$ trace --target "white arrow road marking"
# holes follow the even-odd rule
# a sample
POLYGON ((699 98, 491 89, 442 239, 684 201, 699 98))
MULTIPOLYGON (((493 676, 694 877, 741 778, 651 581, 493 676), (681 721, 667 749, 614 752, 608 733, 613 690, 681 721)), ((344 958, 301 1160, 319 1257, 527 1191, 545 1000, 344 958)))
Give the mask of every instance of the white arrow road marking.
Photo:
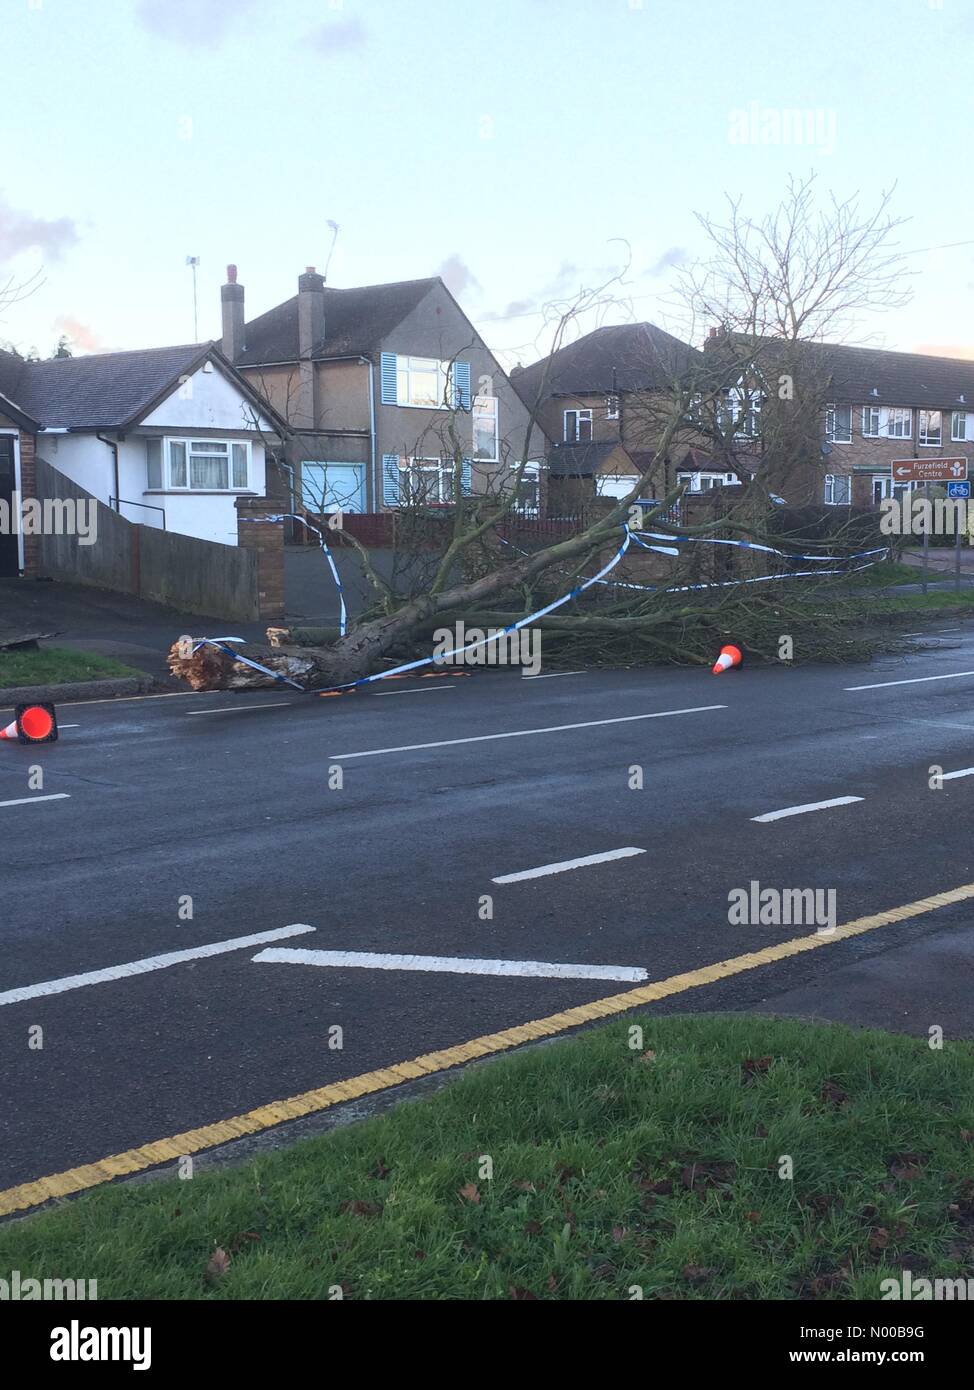
POLYGON ((94 971, 13 989, 0 993, 0 1006, 64 992, 81 987, 139 975, 188 961, 205 958, 317 930, 311 925, 293 924, 285 927, 160 955, 94 971))
POLYGON ((943 774, 941 780, 946 781, 974 775, 974 767, 971 767, 943 774))
POLYGON ((651 719, 707 712, 726 709, 727 705, 706 706, 597 720, 548 727, 527 729, 418 744, 368 750, 343 754, 329 754, 331 758, 346 759, 373 756, 510 738, 537 735, 651 719))
POLYGON ((647 970, 633 967, 554 963, 535 961, 516 961, 360 952, 273 948, 262 951, 252 959, 255 963, 288 963, 337 968, 355 968, 543 978, 565 978, 640 981, 647 979, 647 970))
POLYGON ((0 807, 7 807, 51 801, 61 799, 70 799, 70 794, 62 793, 36 796, 0 802, 0 807))
POLYGON ((565 872, 573 869, 644 854, 646 850, 634 847, 625 847, 619 849, 549 864, 528 870, 495 877, 491 881, 496 884, 506 884, 565 872))
POLYGON ((787 808, 753 817, 752 821, 762 823, 775 821, 779 819, 861 801, 865 798, 854 796, 845 796, 818 802, 794 806, 787 808))

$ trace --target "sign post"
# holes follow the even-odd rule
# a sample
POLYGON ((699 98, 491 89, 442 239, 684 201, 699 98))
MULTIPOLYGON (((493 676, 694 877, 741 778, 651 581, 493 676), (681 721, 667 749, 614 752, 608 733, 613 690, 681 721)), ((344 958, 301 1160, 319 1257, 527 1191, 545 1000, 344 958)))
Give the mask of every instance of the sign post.
MULTIPOLYGON (((929 501, 929 483, 947 483, 950 496, 961 495, 951 490, 950 485, 963 483, 968 477, 968 460, 963 457, 948 458, 913 458, 891 461, 891 478, 893 486, 920 482, 924 488, 924 499, 929 501)), ((924 526, 923 542, 922 593, 927 594, 929 550, 929 527, 924 526)), ((956 585, 960 584, 959 530, 955 558, 956 585)))
MULTIPOLYGON (((955 533, 955 591, 959 593, 961 586, 961 527, 957 523, 955 533)), ((961 499, 967 501, 970 497, 970 482, 950 482, 947 486, 948 497, 952 499, 961 499)))

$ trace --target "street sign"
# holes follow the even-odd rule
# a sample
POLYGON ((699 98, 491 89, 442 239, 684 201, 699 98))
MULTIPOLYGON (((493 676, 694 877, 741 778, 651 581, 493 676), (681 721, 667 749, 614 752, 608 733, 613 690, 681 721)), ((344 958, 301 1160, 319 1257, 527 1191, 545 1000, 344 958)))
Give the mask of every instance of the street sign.
POLYGON ((950 482, 947 487, 948 498, 966 499, 970 497, 970 482, 950 482))
POLYGON ((918 482, 925 483, 947 482, 955 480, 962 480, 968 478, 968 462, 966 458, 915 458, 891 461, 891 475, 894 483, 918 482))

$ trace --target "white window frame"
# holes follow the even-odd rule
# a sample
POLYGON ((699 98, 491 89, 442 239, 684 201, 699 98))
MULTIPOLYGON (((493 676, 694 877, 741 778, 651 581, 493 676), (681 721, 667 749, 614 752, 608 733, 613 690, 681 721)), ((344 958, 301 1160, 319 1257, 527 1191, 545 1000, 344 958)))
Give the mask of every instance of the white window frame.
POLYGON ((724 433, 732 427, 735 438, 755 439, 760 437, 760 416, 762 405, 762 396, 756 391, 739 385, 725 390, 721 410, 720 429, 724 433))
POLYGON ((890 407, 888 412, 887 427, 887 438, 912 439, 912 407, 890 407), (898 427, 905 426, 905 432, 898 427))
POLYGON ((593 413, 591 409, 576 408, 564 410, 564 442, 571 444, 592 442, 594 437, 593 418, 593 413), (583 421, 589 424, 589 437, 584 440, 579 437, 578 428, 583 421), (575 433, 570 437, 568 422, 570 416, 575 416, 575 433))
POLYGON ((861 410, 861 433, 863 438, 881 438, 883 433, 883 407, 876 405, 862 405, 861 410), (867 419, 872 423, 873 416, 875 416, 875 429, 867 429, 867 419))
POLYGON ((407 467, 400 470, 400 484, 401 502, 433 506, 447 506, 453 504, 452 489, 454 473, 454 465, 452 460, 439 457, 423 457, 415 456, 409 458, 407 467), (415 473, 437 475, 436 497, 431 499, 428 495, 418 498, 411 496, 410 474, 415 473))
POLYGON ((487 463, 499 461, 499 398, 492 394, 474 396, 472 415, 472 458, 474 462, 487 463), (492 406, 492 418, 493 448, 490 456, 478 453, 476 441, 478 421, 478 414, 483 421, 485 404, 492 406))
POLYGON ((233 495, 255 491, 251 482, 253 474, 253 453, 251 441, 229 438, 207 438, 188 434, 183 436, 161 436, 161 487, 149 486, 148 465, 148 443, 159 436, 145 436, 146 450, 146 493, 213 494, 233 495), (192 459, 194 455, 201 457, 218 457, 226 451, 228 487, 224 488, 192 486, 192 459), (186 484, 181 485, 173 484, 171 450, 173 444, 182 445, 185 451, 186 484), (233 484, 234 447, 244 448, 245 454, 246 483, 233 484), (195 444, 209 446, 208 450, 191 448, 195 444))
MULTIPOLYGON (((529 461, 525 464, 521 480, 522 485, 532 480, 538 488, 537 501, 534 505, 526 505, 523 499, 515 499, 513 510, 516 514, 527 517, 536 517, 540 515, 540 463, 529 461)), ((519 470, 520 464, 510 464, 512 473, 516 476, 519 470)))
POLYGON ((824 504, 832 506, 850 506, 852 498, 851 476, 847 474, 826 473, 825 478, 824 504), (835 500, 835 486, 837 482, 846 484, 847 496, 844 500, 835 500))
POLYGON ((927 409, 920 409, 918 415, 918 429, 917 442, 920 447, 942 447, 943 441, 943 412, 939 410, 927 409), (936 439, 930 438, 930 431, 929 422, 932 415, 939 416, 940 421, 936 439))
POLYGON ((961 410, 955 410, 951 412, 951 442, 968 442, 967 428, 969 412, 961 410), (957 426, 958 418, 960 419, 962 427, 962 433, 957 433, 957 426))
POLYGON ((446 410, 450 399, 451 362, 434 359, 429 359, 412 355, 396 355, 396 404, 401 407, 431 410, 435 409, 446 410), (435 371, 437 382, 437 399, 433 402, 413 399, 412 379, 414 375, 427 374, 435 371))
POLYGON ((853 416, 852 405, 831 403, 826 408, 826 438, 828 442, 835 444, 848 444, 852 442, 853 416), (849 420, 848 427, 848 437, 843 437, 836 434, 836 417, 839 410, 848 411, 849 420))
POLYGON ((605 420, 618 420, 619 416, 619 398, 618 394, 608 394, 605 400, 605 420))

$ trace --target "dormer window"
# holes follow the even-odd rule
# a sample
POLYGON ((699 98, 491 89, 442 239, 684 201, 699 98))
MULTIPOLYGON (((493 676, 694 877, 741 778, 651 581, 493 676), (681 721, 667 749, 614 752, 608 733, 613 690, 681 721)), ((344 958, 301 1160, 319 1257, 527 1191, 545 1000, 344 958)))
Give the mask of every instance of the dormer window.
POLYGON ((569 444, 591 442, 592 438, 592 409, 575 409, 564 411, 564 442, 569 444))

